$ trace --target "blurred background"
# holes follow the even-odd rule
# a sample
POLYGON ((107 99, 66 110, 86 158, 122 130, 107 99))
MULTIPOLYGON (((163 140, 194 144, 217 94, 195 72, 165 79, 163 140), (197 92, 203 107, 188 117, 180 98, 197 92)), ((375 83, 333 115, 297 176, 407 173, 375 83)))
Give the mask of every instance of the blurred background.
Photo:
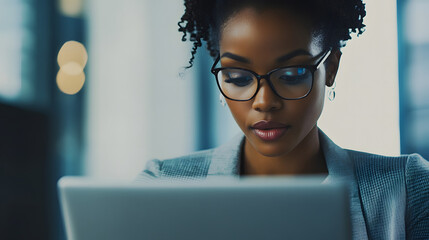
MULTIPOLYGON (((81 175, 102 178, 112 178, 132 181, 151 158, 163 159, 217 146, 240 132, 227 108, 220 105, 216 83, 209 70, 213 61, 205 51, 199 51, 193 68, 185 71, 190 55, 190 44, 181 42, 177 25, 184 8, 181 0, 0 0, 0 239, 65 239, 57 197, 56 182, 63 175, 81 175), (81 42, 88 53, 88 62, 77 68, 83 88, 75 94, 69 95, 59 89, 61 80, 56 56, 64 43, 71 40, 81 42)), ((429 0, 379 0, 367 2, 366 33, 350 41, 344 49, 336 86, 336 99, 332 102, 326 100, 324 112, 318 125, 335 142, 342 147, 388 155, 394 155, 418 152, 429 160, 429 83, 426 71, 429 66, 429 33, 428 22, 429 0)))

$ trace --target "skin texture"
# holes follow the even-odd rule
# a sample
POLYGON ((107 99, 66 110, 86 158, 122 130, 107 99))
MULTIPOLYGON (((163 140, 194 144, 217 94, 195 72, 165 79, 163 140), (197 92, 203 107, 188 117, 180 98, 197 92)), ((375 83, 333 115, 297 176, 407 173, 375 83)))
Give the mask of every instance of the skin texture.
MULTIPOLYGON (((263 78, 259 91, 253 99, 243 102, 234 101, 226 99, 227 104, 236 122, 246 136, 241 163, 242 167, 241 175, 270 175, 287 174, 291 175, 304 174, 328 173, 318 137, 317 121, 321 114, 323 107, 325 95, 325 85, 331 86, 337 73, 341 52, 336 48, 328 58, 315 73, 312 91, 307 97, 299 100, 283 100, 275 94, 263 78), (254 134, 250 126, 261 120, 269 120, 282 123, 291 127, 280 139, 273 141, 264 141, 254 134)), ((274 9, 267 9, 261 12, 249 7, 240 10, 225 22, 220 33, 220 56, 227 52, 249 59, 248 63, 241 62, 228 57, 221 57, 221 67, 239 67, 252 70, 261 75, 265 74, 271 70, 279 67, 302 64, 314 65, 325 51, 322 46, 320 36, 314 36, 311 22, 304 18, 293 14, 286 10, 274 9), (310 55, 299 55, 280 63, 276 62, 277 58, 299 49, 306 50, 310 55)))

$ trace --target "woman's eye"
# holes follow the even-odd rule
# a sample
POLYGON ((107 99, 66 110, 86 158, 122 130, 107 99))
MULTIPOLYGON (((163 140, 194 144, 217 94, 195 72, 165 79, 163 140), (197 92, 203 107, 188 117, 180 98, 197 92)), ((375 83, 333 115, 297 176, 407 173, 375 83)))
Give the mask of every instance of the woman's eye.
POLYGON ((299 82, 299 81, 304 79, 307 77, 304 75, 282 75, 278 78, 285 82, 290 83, 299 82))
POLYGON ((248 85, 251 84, 252 80, 253 80, 252 77, 248 76, 242 76, 244 77, 240 77, 228 78, 224 80, 227 83, 231 83, 237 86, 243 87, 248 85))
POLYGON ((292 85, 298 84, 305 78, 298 76, 294 77, 288 76, 284 76, 284 75, 279 78, 283 84, 292 85))

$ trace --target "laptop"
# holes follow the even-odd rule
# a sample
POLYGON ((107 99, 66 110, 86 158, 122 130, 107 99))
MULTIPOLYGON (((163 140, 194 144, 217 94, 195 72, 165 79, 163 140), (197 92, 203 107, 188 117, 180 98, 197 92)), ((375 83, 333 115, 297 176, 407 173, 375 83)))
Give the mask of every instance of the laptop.
POLYGON ((196 181, 156 181, 137 183, 99 180, 82 177, 62 177, 58 183, 60 202, 67 236, 69 240, 125 240, 129 239, 150 240, 213 240, 308 239, 351 239, 351 228, 347 187, 339 183, 322 183, 323 178, 317 177, 255 177, 233 178, 222 177, 196 181))

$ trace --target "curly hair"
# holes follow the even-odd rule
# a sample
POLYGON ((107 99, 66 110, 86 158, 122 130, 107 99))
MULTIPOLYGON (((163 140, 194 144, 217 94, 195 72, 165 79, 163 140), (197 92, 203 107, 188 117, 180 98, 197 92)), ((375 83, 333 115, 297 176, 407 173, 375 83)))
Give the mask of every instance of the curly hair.
POLYGON ((356 33, 358 36, 363 33, 365 26, 362 21, 366 14, 365 5, 361 0, 212 0, 184 0, 185 11, 178 24, 179 28, 178 31, 183 33, 182 41, 187 41, 189 34, 189 40, 193 43, 189 65, 185 68, 192 68, 197 50, 202 45, 202 41, 206 42, 207 49, 211 57, 216 58, 218 54, 219 33, 224 22, 236 12, 245 6, 253 6, 261 10, 273 7, 286 7, 291 9, 312 19, 315 26, 316 31, 324 37, 323 43, 325 47, 340 48, 344 46, 346 41, 351 39, 351 33, 356 33))

